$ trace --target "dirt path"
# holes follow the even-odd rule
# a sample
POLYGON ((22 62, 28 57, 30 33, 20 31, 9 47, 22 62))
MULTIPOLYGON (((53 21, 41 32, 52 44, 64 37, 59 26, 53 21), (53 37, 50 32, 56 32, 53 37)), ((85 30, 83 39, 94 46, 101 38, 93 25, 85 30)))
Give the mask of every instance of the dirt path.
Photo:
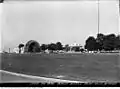
POLYGON ((7 83, 14 82, 12 83, 16 82, 14 83, 19 82, 23 82, 21 83, 25 82, 29 82, 27 83, 32 82, 33 84, 33 82, 37 83, 35 82, 42 83, 56 83, 54 82, 61 83, 80 83, 80 81, 74 81, 64 80, 51 78, 41 77, 29 75, 22 74, 11 72, 6 71, 2 70, 0 70, 1 81, 0 82, 3 83, 7 83))

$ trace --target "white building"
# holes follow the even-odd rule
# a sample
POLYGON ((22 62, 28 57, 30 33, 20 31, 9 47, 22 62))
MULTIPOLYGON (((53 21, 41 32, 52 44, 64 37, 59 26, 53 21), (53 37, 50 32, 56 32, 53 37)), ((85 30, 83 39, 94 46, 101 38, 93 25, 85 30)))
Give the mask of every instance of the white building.
POLYGON ((14 48, 13 51, 15 53, 19 53, 19 48, 14 48))
POLYGON ((80 44, 74 43, 69 45, 70 49, 70 51, 76 51, 74 49, 75 47, 79 47, 80 50, 82 47, 80 44))
MULTIPOLYGON (((19 48, 14 48, 13 51, 15 53, 19 53, 19 48)), ((24 53, 24 47, 21 48, 21 53, 24 53)))
POLYGON ((82 45, 75 43, 72 44, 70 44, 71 47, 80 46, 82 45))
POLYGON ((21 48, 21 53, 24 53, 24 47, 21 48))
POLYGON ((45 50, 46 53, 50 53, 48 49, 45 50))

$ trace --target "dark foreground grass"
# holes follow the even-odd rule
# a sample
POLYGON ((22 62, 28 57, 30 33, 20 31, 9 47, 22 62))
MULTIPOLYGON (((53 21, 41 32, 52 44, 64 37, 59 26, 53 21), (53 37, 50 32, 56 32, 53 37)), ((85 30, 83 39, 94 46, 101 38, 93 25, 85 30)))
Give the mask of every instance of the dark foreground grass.
POLYGON ((119 55, 117 54, 1 54, 1 60, 0 58, 1 65, 1 69, 13 72, 28 74, 38 76, 44 77, 62 78, 62 79, 86 81, 88 80, 97 81, 106 81, 104 80, 113 81, 119 81, 120 73, 119 73, 120 71, 118 67, 120 62, 119 61, 119 55))

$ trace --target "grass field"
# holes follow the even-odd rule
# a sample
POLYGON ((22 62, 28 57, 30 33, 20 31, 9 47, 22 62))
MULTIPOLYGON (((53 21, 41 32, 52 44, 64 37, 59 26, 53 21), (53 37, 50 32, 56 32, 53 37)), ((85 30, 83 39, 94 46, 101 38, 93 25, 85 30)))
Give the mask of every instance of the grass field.
POLYGON ((85 53, 87 54, 1 54, 1 58, 0 60, 1 64, 1 68, 0 69, 3 70, 19 73, 27 74, 32 75, 44 77, 55 78, 65 79, 69 80, 86 81, 90 80, 93 81, 106 81, 106 80, 110 82, 111 81, 119 81, 120 79, 120 71, 118 67, 120 62, 119 61, 119 54, 89 54, 85 53))

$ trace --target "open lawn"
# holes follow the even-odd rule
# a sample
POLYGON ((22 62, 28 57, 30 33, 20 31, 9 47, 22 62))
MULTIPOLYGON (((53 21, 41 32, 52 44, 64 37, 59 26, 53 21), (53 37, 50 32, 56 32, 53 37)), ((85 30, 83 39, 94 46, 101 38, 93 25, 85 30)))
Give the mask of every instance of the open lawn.
POLYGON ((81 54, 14 54, 10 53, 12 54, 1 54, 1 60, 0 58, 1 65, 0 69, 3 70, 19 73, 27 74, 37 76, 53 78, 57 78, 69 80, 86 81, 109 81, 107 82, 114 81, 119 81, 120 79, 120 71, 118 67, 120 63, 119 60, 120 62, 119 54, 81 54))

